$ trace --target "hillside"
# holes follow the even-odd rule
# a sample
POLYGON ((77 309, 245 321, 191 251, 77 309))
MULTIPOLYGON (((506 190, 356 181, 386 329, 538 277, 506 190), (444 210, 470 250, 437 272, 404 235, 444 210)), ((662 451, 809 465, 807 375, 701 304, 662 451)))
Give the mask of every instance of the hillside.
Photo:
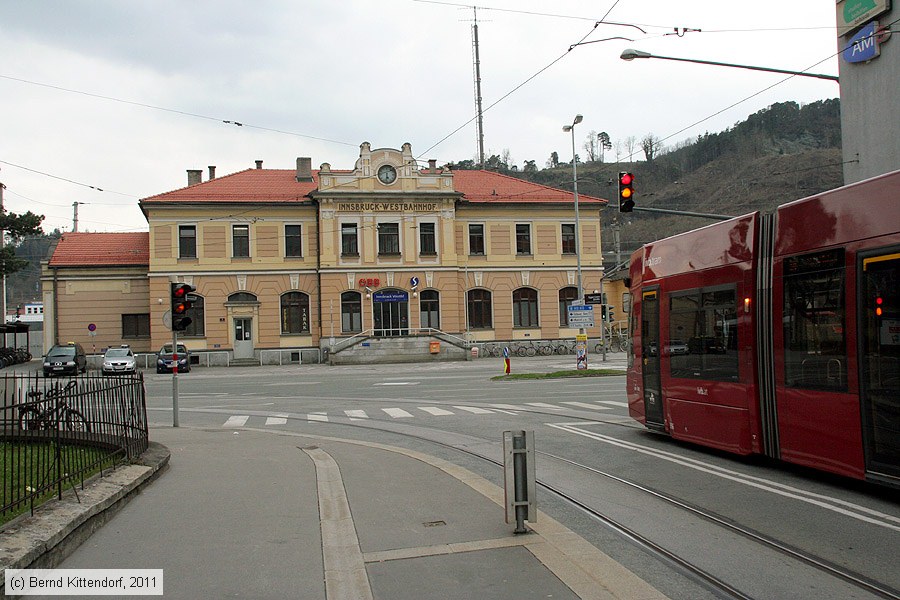
MULTIPOLYGON (((843 185, 840 143, 839 101, 835 99, 800 106, 792 102, 780 103, 752 115, 748 119, 721 133, 700 135, 695 142, 682 144, 674 149, 663 149, 652 159, 626 163, 587 162, 578 164, 578 192, 610 199, 610 206, 602 211, 604 251, 607 255, 607 266, 614 264, 615 238, 613 228, 616 223, 620 226, 621 255, 624 261, 632 251, 644 243, 709 224, 710 219, 645 212, 619 213, 616 205, 618 171, 629 171, 635 174, 636 206, 736 216, 757 210, 769 210, 780 204, 843 185)), ((571 163, 519 176, 564 189, 572 189, 571 163)))

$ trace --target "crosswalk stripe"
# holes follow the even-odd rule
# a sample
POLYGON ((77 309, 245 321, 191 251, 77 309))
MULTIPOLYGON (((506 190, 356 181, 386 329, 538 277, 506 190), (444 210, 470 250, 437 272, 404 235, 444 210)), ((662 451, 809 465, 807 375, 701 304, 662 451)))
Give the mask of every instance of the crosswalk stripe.
POLYGON ((453 406, 457 409, 475 414, 489 414, 493 412, 493 411, 486 409, 476 407, 460 406, 453 406))
POLYGON ((435 407, 417 407, 421 410, 430 414, 434 416, 440 416, 453 415, 454 413, 450 411, 443 409, 435 407))
POLYGON ((381 410, 393 418, 410 418, 414 416, 411 413, 399 408, 385 408, 381 410))
POLYGON ((618 407, 622 407, 627 408, 628 406, 629 405, 625 402, 615 401, 598 401, 598 403, 600 403, 618 407))
POLYGON ((364 410, 345 410, 344 413, 352 419, 365 419, 369 418, 367 414, 364 410))
POLYGON ((567 401, 561 403, 563 404, 570 405, 575 407, 584 408, 592 410, 612 410, 608 407, 602 406, 580 402, 567 401))
POLYGON ((246 415, 236 415, 228 418, 222 427, 241 427, 246 424, 250 417, 246 415))
POLYGON ((287 423, 287 419, 288 415, 286 414, 280 414, 276 415, 266 418, 266 425, 283 425, 287 423))
POLYGON ((517 406, 509 404, 489 404, 489 406, 500 409, 511 410, 521 410, 521 406, 517 406))
POLYGON ((535 402, 531 402, 533 403, 526 403, 527 405, 542 408, 546 408, 550 409, 559 410, 561 409, 561 407, 545 403, 535 402))
POLYGON ((328 422, 328 418, 326 413, 310 413, 306 416, 309 422, 328 422))

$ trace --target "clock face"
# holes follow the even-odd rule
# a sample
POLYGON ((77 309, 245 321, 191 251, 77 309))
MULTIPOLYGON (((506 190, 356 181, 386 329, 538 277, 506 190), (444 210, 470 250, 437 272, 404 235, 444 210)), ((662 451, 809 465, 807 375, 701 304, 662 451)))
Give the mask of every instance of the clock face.
POLYGON ((377 176, 380 181, 385 184, 391 184, 397 179, 397 174, 395 168, 390 165, 383 165, 378 169, 377 176))

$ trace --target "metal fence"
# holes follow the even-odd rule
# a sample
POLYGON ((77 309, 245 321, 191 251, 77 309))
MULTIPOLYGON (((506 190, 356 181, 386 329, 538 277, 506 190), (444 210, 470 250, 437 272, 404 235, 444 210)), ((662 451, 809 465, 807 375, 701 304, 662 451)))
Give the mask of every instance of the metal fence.
POLYGON ((57 379, 41 377, 34 374, 10 374, 0 379, 0 513, 0 521, 29 507, 33 512, 35 505, 54 495, 60 499, 65 490, 83 488, 85 479, 98 471, 102 476, 106 470, 120 462, 134 459, 148 448, 148 431, 143 376, 139 372, 136 376, 116 377, 87 376, 57 379))

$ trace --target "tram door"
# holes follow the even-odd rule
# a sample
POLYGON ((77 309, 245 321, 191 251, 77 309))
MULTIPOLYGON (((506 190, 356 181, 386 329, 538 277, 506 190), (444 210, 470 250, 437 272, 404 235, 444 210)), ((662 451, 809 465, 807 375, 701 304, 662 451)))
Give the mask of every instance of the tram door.
POLYGON ((378 337, 404 336, 409 334, 408 311, 409 298, 407 292, 398 290, 386 290, 373 293, 373 309, 374 335, 378 337))
POLYGON ((660 357, 661 351, 659 331, 660 327, 659 291, 643 291, 642 300, 641 324, 642 362, 643 391, 645 406, 646 426, 656 428, 664 428, 664 419, 662 401, 660 371, 660 357))
POLYGON ((861 308, 861 399, 863 418, 863 432, 866 451, 867 472, 900 477, 900 253, 866 257, 862 262, 862 284, 858 301, 861 308))

